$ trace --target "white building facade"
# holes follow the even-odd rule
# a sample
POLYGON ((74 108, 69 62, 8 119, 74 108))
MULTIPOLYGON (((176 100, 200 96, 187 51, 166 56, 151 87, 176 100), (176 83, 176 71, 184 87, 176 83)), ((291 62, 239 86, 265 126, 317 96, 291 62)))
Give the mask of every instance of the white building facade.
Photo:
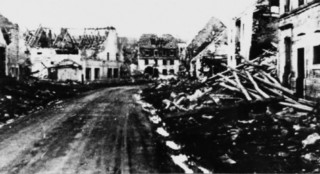
POLYGON ((281 13, 279 24, 280 32, 279 47, 278 74, 281 81, 290 88, 296 91, 296 95, 299 97, 319 98, 320 86, 320 2, 315 0, 280 0, 280 15, 281 13))

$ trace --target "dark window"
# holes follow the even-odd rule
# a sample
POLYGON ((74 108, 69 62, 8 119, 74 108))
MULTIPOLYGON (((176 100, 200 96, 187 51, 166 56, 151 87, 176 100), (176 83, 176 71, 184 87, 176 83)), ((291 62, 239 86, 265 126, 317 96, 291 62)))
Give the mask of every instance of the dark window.
POLYGON ((167 75, 167 70, 165 69, 163 69, 162 72, 163 75, 167 75))
POLYGON ((158 60, 156 59, 154 59, 155 63, 155 65, 158 65, 158 60))
POLYGON ((286 3, 284 9, 285 7, 285 12, 289 12, 290 10, 290 0, 286 0, 286 3))
POLYGON ((316 45, 318 46, 314 46, 314 59, 313 63, 316 64, 320 64, 320 45, 316 45))
POLYGON ((170 74, 174 74, 174 69, 170 69, 169 73, 170 71, 170 74))
POLYGON ((107 53, 107 60, 111 59, 110 58, 110 55, 108 51, 107 53))
POLYGON ((79 50, 77 49, 70 49, 66 50, 64 49, 60 49, 55 51, 57 55, 58 54, 78 54, 79 52, 79 50))
POLYGON ((41 52, 37 52, 38 55, 41 55, 43 53, 41 52))
POLYGON ((300 6, 304 5, 304 0, 299 0, 299 6, 300 6))
POLYGON ((108 78, 112 78, 112 68, 108 68, 108 72, 107 76, 108 78))
POLYGON ((279 8, 279 0, 270 0, 270 6, 278 6, 279 8))
POLYGON ((50 68, 47 70, 49 70, 48 74, 48 78, 53 80, 57 80, 58 76, 57 72, 55 68, 50 68))
POLYGON ((86 80, 91 80, 91 68, 86 68, 86 80))
POLYGON ((149 60, 147 59, 145 59, 145 65, 148 65, 149 64, 149 60))
POLYGON ((167 65, 167 61, 165 60, 163 60, 163 65, 167 65))
POLYGON ((118 68, 115 68, 114 71, 114 78, 118 78, 118 74, 119 74, 118 68))
POLYGON ((174 56, 175 52, 176 51, 172 50, 170 52, 170 56, 174 56))
POLYGON ((174 65, 174 60, 170 60, 170 65, 174 65))
POLYGON ((116 60, 119 61, 120 57, 119 53, 116 53, 116 60))
POLYGON ((100 69, 99 68, 95 68, 95 78, 96 80, 100 78, 100 69))

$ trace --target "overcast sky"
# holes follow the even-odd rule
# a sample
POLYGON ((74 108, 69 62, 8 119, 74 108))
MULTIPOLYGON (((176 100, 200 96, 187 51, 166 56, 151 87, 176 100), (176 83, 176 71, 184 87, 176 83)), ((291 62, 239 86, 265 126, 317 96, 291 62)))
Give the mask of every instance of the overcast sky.
POLYGON ((224 22, 238 14, 251 4, 255 0, 0 0, 0 13, 13 22, 18 24, 23 28, 34 29, 40 25, 57 28, 64 27, 76 28, 87 27, 101 27, 112 26, 116 27, 119 35, 139 38, 142 33, 153 33, 158 34, 169 33, 188 41, 193 38, 212 16, 219 18, 224 22))

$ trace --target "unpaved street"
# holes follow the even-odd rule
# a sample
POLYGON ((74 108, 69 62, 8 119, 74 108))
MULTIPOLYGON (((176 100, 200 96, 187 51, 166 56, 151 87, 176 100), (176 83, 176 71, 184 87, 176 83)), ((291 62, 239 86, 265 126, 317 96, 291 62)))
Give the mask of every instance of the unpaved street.
POLYGON ((39 173, 43 174, 48 173, 162 173, 181 172, 172 163, 170 158, 167 154, 164 147, 153 130, 154 129, 131 96, 138 91, 140 87, 119 87, 100 90, 88 93, 78 97, 60 103, 54 107, 24 117, 11 124, 0 129, 0 173, 18 173, 29 174, 39 173))

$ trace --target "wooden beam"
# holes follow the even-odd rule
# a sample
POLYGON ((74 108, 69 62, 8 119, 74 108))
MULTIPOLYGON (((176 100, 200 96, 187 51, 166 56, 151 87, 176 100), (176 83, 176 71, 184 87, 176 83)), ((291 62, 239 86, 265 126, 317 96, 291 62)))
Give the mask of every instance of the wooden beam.
POLYGON ((313 110, 313 108, 305 105, 299 104, 294 104, 286 102, 279 102, 280 105, 294 108, 300 110, 306 111, 308 112, 312 112, 313 110))
POLYGON ((233 76, 234 76, 238 86, 242 92, 245 96, 248 101, 252 101, 252 99, 245 88, 244 87, 241 83, 239 78, 236 72, 233 72, 233 76))
POLYGON ((270 96, 266 94, 266 93, 262 91, 254 80, 250 73, 247 71, 245 71, 249 79, 254 86, 255 90, 261 95, 265 98, 270 98, 270 96))

